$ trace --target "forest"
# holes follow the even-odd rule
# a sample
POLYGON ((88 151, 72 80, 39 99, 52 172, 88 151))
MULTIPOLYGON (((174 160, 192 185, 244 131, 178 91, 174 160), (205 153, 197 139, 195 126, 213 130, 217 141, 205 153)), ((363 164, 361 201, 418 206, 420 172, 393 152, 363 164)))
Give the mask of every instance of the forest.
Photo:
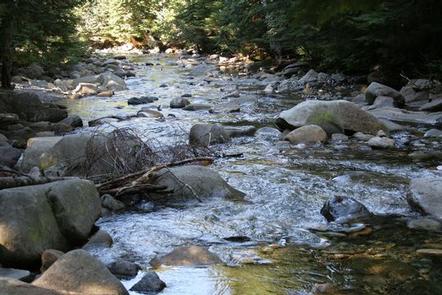
POLYGON ((204 53, 243 54, 258 60, 269 58, 277 59, 290 58, 305 61, 318 69, 364 74, 377 70, 383 75, 391 75, 391 80, 398 81, 400 73, 410 77, 421 75, 429 77, 439 77, 441 72, 442 26, 440 19, 441 2, 436 0, 422 1, 403 0, 383 1, 372 0, 368 1, 341 0, 337 1, 308 0, 264 0, 260 1, 248 0, 171 0, 119 0, 19 1, 5 0, 0 7, 0 26, 2 33, 2 55, 5 66, 10 62, 19 65, 28 64, 35 60, 51 63, 73 61, 90 47, 100 47, 131 42, 140 47, 148 48, 157 46, 163 50, 169 47, 194 48, 204 53))

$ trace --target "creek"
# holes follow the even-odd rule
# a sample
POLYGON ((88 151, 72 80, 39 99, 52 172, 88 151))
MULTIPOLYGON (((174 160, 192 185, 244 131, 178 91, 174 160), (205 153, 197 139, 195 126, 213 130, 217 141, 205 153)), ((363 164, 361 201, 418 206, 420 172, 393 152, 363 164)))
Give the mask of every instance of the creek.
MULTIPOLYGON (((110 233, 114 240, 113 247, 92 253, 106 262, 119 257, 134 262, 147 269, 151 259, 184 245, 199 245, 207 247, 221 258, 226 264, 206 267, 164 267, 158 270, 159 277, 169 286, 160 294, 308 294, 316 284, 331 284, 331 294, 442 294, 442 269, 440 260, 418 256, 415 250, 431 245, 442 249, 442 238, 440 234, 407 229, 404 219, 415 217, 405 199, 409 178, 436 175, 437 171, 418 166, 409 159, 405 148, 391 151, 367 149, 353 142, 295 149, 290 144, 279 141, 278 135, 270 131, 257 133, 255 137, 236 138, 229 143, 215 147, 227 155, 242 155, 217 159, 213 166, 231 185, 247 194, 245 202, 216 199, 180 208, 157 207, 151 212, 131 211, 99 219, 98 225, 110 233), (372 212, 378 215, 396 215, 401 217, 383 219, 371 235, 340 237, 307 231, 311 227, 327 223, 320 213, 323 202, 335 195, 345 195, 360 201, 372 212)), ((116 122, 102 128, 129 127, 147 141, 168 144, 185 140, 192 125, 198 123, 215 123, 238 126, 275 127, 273 122, 276 115, 300 102, 300 98, 277 95, 265 95, 262 91, 272 78, 260 79, 256 77, 224 74, 204 59, 184 60, 172 57, 147 55, 130 57, 136 66, 136 77, 127 79, 129 90, 118 92, 111 98, 88 97, 78 100, 65 100, 70 114, 80 116, 86 121, 110 115, 134 115, 142 106, 127 106, 127 98, 149 95, 160 98, 153 106, 161 105, 165 120, 150 118, 135 118, 128 121, 116 122), (241 109, 240 113, 211 114, 207 111, 189 111, 169 108, 170 99, 190 93, 192 102, 215 105, 230 100, 221 98, 232 92, 239 92, 240 97, 229 99, 239 102, 241 109)), ((123 283, 129 288, 135 283, 134 279, 123 283)), ((408 135, 400 132, 397 137, 408 135)))

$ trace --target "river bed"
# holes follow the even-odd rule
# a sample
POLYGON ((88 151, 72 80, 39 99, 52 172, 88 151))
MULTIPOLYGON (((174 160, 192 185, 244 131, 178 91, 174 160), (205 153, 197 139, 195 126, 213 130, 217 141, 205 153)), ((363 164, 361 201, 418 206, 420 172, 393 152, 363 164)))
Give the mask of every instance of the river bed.
MULTIPOLYGON (((101 218, 97 224, 115 239, 112 248, 93 252, 106 263, 118 257, 135 262, 147 270, 151 259, 184 245, 202 245, 218 255, 225 264, 208 267, 172 267, 159 269, 158 274, 168 286, 161 294, 310 294, 312 289, 327 285, 330 294, 442 294, 442 270, 440 261, 418 256, 415 251, 428 245, 442 247, 441 234, 410 230, 404 224, 406 219, 418 216, 409 207, 405 199, 409 178, 441 174, 433 167, 420 167, 410 160, 405 149, 386 151, 371 150, 352 142, 299 149, 281 141, 274 133, 258 132, 255 137, 236 138, 231 143, 214 147, 225 154, 242 156, 218 158, 213 166, 231 185, 247 194, 245 201, 231 201, 216 199, 182 208, 157 207, 150 213, 128 212, 101 218), (325 201, 335 195, 345 195, 359 200, 372 212, 379 215, 398 215, 396 219, 388 218, 372 235, 353 237, 332 237, 310 232, 308 228, 326 223, 319 211, 325 201), (248 237, 235 242, 224 239, 230 237, 248 237)), ((110 115, 134 115, 142 106, 127 106, 127 99, 136 96, 155 96, 160 99, 152 105, 155 110, 160 105, 166 120, 140 118, 114 123, 104 128, 129 127, 149 143, 168 144, 185 140, 192 125, 198 123, 218 123, 238 126, 275 127, 273 121, 278 113, 297 104, 301 98, 262 94, 262 90, 273 79, 223 74, 205 59, 186 60, 158 55, 131 57, 136 66, 136 77, 127 79, 129 90, 120 92, 110 98, 89 97, 65 102, 70 114, 77 114, 86 121, 110 115), (231 100, 241 104, 241 113, 211 114, 206 111, 187 111, 169 108, 170 99, 191 93, 190 101, 214 105, 231 100), (221 98, 231 93, 240 93, 239 97, 221 98)), ((136 283, 134 279, 123 283, 128 287, 136 283)), ((408 134, 396 134, 399 138, 408 134)))

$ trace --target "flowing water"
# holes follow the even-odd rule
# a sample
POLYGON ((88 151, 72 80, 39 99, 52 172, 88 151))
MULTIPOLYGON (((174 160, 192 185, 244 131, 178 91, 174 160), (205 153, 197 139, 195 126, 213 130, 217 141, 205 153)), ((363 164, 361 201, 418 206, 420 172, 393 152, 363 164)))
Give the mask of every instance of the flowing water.
MULTIPOLYGON (((405 197, 409 178, 438 174, 436 169, 419 167, 408 159, 406 150, 374 151, 352 142, 308 148, 296 148, 280 141, 275 132, 260 132, 254 137, 238 138, 218 148, 226 154, 238 154, 242 156, 217 159, 213 167, 233 186, 247 194, 245 203, 216 199, 183 208, 156 208, 151 213, 128 212, 103 218, 97 224, 112 235, 114 244, 112 248, 94 252, 105 262, 120 258, 135 262, 147 269, 152 258, 169 252, 181 245, 202 245, 218 255, 226 264, 207 267, 162 267, 157 273, 169 285, 161 294, 308 294, 316 284, 331 284, 329 294, 442 294, 442 271, 440 261, 415 255, 416 249, 432 246, 442 248, 441 235, 407 229, 402 219, 416 217, 407 204, 405 197), (385 219, 370 236, 351 236, 344 237, 310 232, 305 229, 326 222, 319 212, 325 200, 334 195, 346 195, 361 201, 373 212, 380 215, 393 214, 404 217, 395 219, 385 219)), ((263 77, 233 76, 220 73, 215 66, 204 60, 183 59, 160 56, 139 56, 133 58, 137 76, 127 80, 129 90, 118 93, 111 98, 90 97, 66 102, 71 114, 77 114, 87 121, 109 115, 134 115, 142 106, 127 106, 127 99, 134 96, 157 96, 160 100, 150 105, 161 105, 166 121, 150 118, 137 118, 112 124, 117 127, 131 127, 146 140, 169 144, 177 140, 183 140, 194 123, 218 123, 237 126, 248 125, 273 127, 274 118, 281 111, 296 105, 300 101, 298 97, 267 96, 261 91, 272 79, 263 77), (227 101, 238 101, 241 106, 241 113, 211 114, 206 111, 193 112, 168 108, 170 99, 192 93, 191 101, 215 105, 227 101), (238 90, 241 97, 221 98, 238 90), (147 67, 146 61, 156 65, 147 67)), ((128 288, 142 276, 142 271, 136 279, 124 282, 128 288)))

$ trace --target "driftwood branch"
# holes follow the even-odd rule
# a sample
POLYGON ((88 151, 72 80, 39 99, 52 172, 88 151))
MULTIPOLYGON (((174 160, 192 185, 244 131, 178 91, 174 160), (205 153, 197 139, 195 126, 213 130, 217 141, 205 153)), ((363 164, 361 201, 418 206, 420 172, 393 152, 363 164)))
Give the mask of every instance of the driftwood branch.
POLYGON ((206 166, 211 165, 215 159, 208 157, 199 157, 155 166, 137 172, 122 176, 100 184, 96 185, 97 190, 102 194, 111 194, 117 197, 128 194, 152 192, 166 192, 167 187, 152 185, 151 182, 153 173, 165 168, 181 166, 188 164, 196 164, 206 166))

